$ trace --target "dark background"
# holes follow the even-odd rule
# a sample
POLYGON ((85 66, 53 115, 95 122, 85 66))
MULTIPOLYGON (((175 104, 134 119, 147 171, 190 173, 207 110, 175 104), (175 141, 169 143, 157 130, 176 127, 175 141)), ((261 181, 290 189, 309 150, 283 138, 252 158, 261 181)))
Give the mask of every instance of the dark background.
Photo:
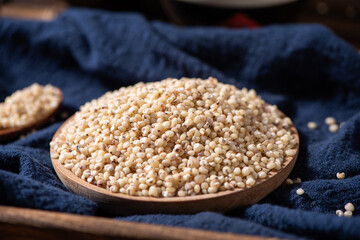
POLYGON ((288 4, 271 7, 246 9, 213 7, 202 5, 198 5, 169 0, 123 0, 119 1, 113 0, 13 0, 1 1, 0 16, 7 17, 48 20, 53 19, 58 13, 71 6, 78 6, 103 9, 114 11, 135 11, 143 13, 150 20, 158 20, 174 22, 179 25, 220 25, 225 21, 231 19, 235 14, 240 13, 260 25, 265 25, 277 23, 292 23, 296 22, 311 23, 321 23, 332 29, 340 36, 360 50, 360 0, 301 0, 288 4))

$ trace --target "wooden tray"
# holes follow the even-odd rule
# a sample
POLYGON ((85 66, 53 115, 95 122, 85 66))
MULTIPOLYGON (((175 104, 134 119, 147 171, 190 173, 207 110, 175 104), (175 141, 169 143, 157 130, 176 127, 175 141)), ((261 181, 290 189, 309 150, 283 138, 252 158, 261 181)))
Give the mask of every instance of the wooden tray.
POLYGON ((247 240, 268 240, 277 238, 266 238, 254 236, 234 234, 175 227, 170 227, 158 225, 114 220, 109 218, 86 216, 22 208, 12 207, 0 206, 0 239, 8 240, 25 239, 45 239, 49 240, 66 239, 87 239, 91 240, 114 239, 185 239, 229 240, 240 239, 247 240))

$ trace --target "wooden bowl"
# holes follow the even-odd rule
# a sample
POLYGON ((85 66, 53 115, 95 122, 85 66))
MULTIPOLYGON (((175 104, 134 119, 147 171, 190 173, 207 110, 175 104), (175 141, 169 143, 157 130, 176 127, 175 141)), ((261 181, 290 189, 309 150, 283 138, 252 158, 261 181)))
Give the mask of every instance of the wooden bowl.
POLYGON ((15 139, 17 137, 43 125, 49 121, 51 117, 55 116, 56 114, 59 110, 61 106, 63 99, 63 95, 62 91, 58 88, 57 89, 58 91, 60 96, 60 100, 58 106, 52 111, 46 114, 40 119, 35 122, 31 123, 28 125, 22 127, 18 127, 10 128, 0 129, 0 142, 4 142, 15 139))
MULTIPOLYGON (((216 211, 223 212, 240 206, 244 206, 256 203, 278 187, 279 187, 288 176, 294 167, 298 155, 299 147, 299 137, 296 129, 292 124, 291 132, 297 142, 296 153, 293 157, 286 157, 283 163, 283 168, 275 172, 270 172, 266 179, 257 180, 254 186, 243 189, 239 189, 223 191, 217 193, 193 196, 162 198, 131 196, 119 193, 113 193, 103 188, 98 187, 83 180, 67 169, 60 163, 58 159, 52 159, 52 163, 58 176, 65 186, 76 194, 83 196, 92 200, 99 204, 100 208, 113 214, 120 215, 158 213, 177 214, 194 213, 204 211, 216 211)), ((73 117, 71 117, 58 129, 53 138, 54 139, 59 135, 64 127, 72 123, 73 117)), ((51 154, 55 153, 55 149, 51 148, 51 154)), ((281 117, 286 116, 279 111, 281 117)))

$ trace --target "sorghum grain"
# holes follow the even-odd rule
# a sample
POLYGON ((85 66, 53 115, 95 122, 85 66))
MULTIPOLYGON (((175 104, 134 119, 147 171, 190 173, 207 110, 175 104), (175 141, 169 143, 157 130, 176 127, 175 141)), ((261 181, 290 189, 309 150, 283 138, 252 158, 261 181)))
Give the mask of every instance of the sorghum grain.
POLYGON ((304 190, 302 188, 298 188, 296 191, 297 195, 303 195, 304 194, 304 190))
POLYGON ((345 173, 343 172, 339 173, 339 171, 336 175, 337 178, 340 179, 344 179, 345 177, 345 173))
POLYGON ((21 90, 14 92, 11 96, 7 97, 3 103, 0 103, 0 129, 20 127, 27 126, 36 122, 41 119, 48 114, 55 110, 59 105, 61 101, 62 97, 60 90, 50 85, 42 86, 36 83, 35 83, 30 86, 21 90))
POLYGON ((96 179, 105 181, 100 186, 114 192, 137 196, 165 197, 184 196, 212 193, 229 189, 252 187, 258 180, 267 178, 270 173, 281 169, 284 159, 293 157, 296 153, 298 144, 291 132, 292 123, 289 118, 280 116, 276 106, 267 105, 253 90, 244 89, 240 90, 233 86, 220 83, 213 77, 206 80, 182 78, 181 80, 167 79, 159 82, 138 84, 107 93, 99 99, 86 103, 74 117, 71 123, 65 126, 61 133, 50 145, 58 153, 60 162, 89 183, 96 184, 96 179), (93 174, 89 176, 89 169, 93 174), (106 172, 108 180, 104 178, 106 172))
POLYGON ((313 130, 317 128, 317 126, 316 122, 311 121, 309 122, 308 122, 307 126, 308 128, 313 130))
POLYGON ((353 204, 349 202, 350 203, 345 204, 344 208, 345 208, 346 211, 351 211, 352 213, 355 209, 353 204))

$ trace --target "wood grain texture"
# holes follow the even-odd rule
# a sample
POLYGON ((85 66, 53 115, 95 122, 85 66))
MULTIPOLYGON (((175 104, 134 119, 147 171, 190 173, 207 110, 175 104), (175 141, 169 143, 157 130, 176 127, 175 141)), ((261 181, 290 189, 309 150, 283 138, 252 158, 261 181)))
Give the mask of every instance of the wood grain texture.
POLYGON ((67 8, 68 4, 66 0, 12 0, 4 2, 0 8, 0 17, 13 18, 32 20, 50 21, 56 18, 63 10, 67 8))
POLYGON ((173 227, 124 221, 119 221, 111 219, 99 217, 92 217, 70 214, 52 212, 40 210, 0 206, 0 238, 4 240, 31 239, 37 240, 42 239, 52 240, 65 239, 81 239, 98 240, 119 238, 124 239, 196 239, 219 240, 233 240, 237 239, 250 240, 263 240, 276 239, 244 235, 239 235, 209 231, 173 227))
POLYGON ((62 91, 58 88, 54 87, 58 90, 60 98, 58 106, 52 111, 44 115, 42 118, 35 122, 23 127, 0 129, 0 142, 4 142, 15 139, 17 137, 41 126, 47 123, 50 119, 52 117, 56 115, 60 108, 63 100, 63 95, 62 91))
MULTIPOLYGON (((75 176, 71 171, 67 169, 56 159, 52 159, 53 166, 60 180, 72 191, 77 194, 88 198, 98 203, 102 209, 118 215, 129 214, 162 213, 182 214, 199 212, 204 211, 215 211, 222 212, 230 210, 236 207, 249 205, 257 202, 281 185, 283 181, 287 178, 294 166, 296 161, 299 149, 299 137, 295 127, 291 126, 291 131, 297 142, 297 150, 295 156, 285 158, 282 169, 276 172, 271 172, 268 178, 257 181, 255 185, 248 188, 223 191, 213 194, 209 194, 183 197, 161 198, 131 196, 119 193, 113 193, 103 188, 98 187, 83 180, 75 176)), ((54 140, 60 134, 63 128, 72 123, 74 117, 70 117, 58 130, 53 137, 54 140)), ((53 148, 50 148, 51 154, 56 152, 53 148)), ((280 116, 285 117, 283 113, 279 111, 280 116)))

